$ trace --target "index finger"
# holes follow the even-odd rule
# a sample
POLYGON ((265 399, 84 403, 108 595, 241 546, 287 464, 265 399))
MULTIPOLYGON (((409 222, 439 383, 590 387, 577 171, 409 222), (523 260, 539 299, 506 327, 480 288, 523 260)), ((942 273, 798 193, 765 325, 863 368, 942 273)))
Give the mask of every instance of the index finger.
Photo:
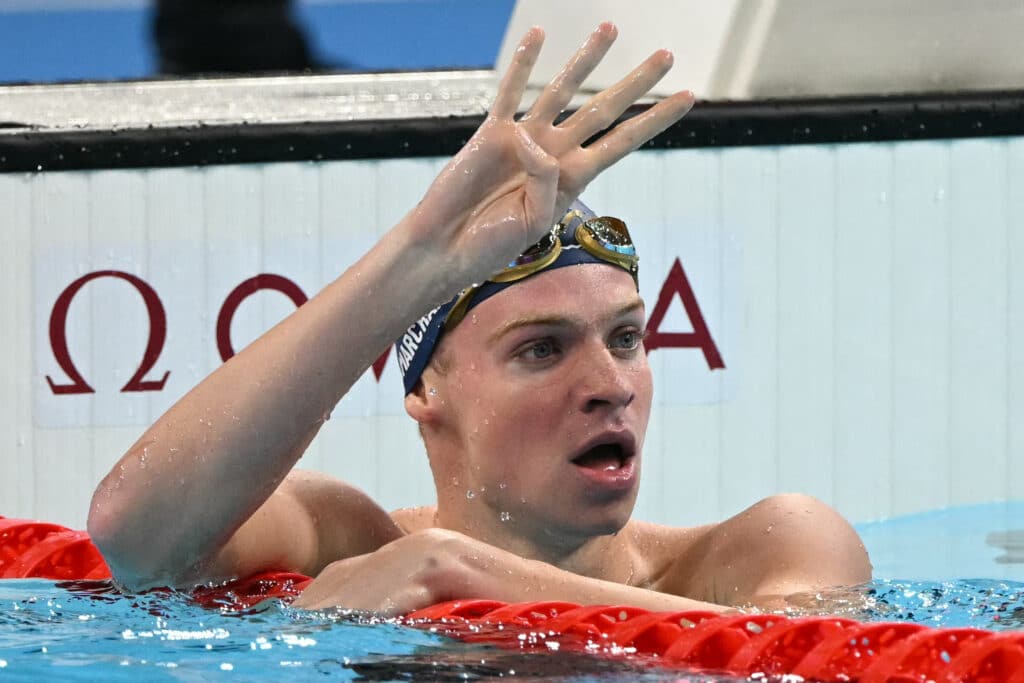
POLYGON ((512 119, 516 114, 532 70, 544 40, 544 31, 538 27, 533 27, 526 34, 517 47, 513 54, 512 61, 502 79, 490 113, 494 117, 512 119))

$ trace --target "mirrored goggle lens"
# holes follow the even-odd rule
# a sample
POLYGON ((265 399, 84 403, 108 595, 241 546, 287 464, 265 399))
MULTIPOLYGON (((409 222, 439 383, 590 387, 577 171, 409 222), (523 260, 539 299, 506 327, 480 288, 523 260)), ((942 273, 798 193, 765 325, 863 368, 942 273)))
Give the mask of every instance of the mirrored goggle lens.
POLYGON ((608 216, 589 219, 582 225, 598 243, 606 249, 628 256, 636 256, 636 251, 627 228, 624 222, 617 218, 608 216))

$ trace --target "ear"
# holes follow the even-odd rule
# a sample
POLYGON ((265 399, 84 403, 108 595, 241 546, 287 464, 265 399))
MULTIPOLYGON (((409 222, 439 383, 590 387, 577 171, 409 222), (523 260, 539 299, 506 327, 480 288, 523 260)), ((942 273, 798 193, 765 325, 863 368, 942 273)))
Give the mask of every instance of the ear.
POLYGON ((419 379, 413 390, 404 398, 404 403, 407 414, 422 427, 436 423, 438 419, 441 405, 436 394, 432 395, 428 390, 423 379, 419 379))

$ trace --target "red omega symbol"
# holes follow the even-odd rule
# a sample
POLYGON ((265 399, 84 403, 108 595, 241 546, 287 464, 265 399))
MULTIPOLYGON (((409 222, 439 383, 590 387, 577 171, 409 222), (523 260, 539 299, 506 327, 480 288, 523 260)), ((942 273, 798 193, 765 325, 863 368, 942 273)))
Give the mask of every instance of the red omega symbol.
POLYGON ((59 296, 52 311, 49 324, 49 338, 56 360, 72 383, 59 385, 47 374, 46 379, 54 394, 86 394, 95 392, 74 365, 68 349, 66 329, 68 311, 75 296, 90 281, 104 277, 111 277, 127 281, 140 293, 146 306, 150 324, 149 337, 143 358, 137 370, 120 391, 127 392, 160 391, 169 377, 169 370, 158 380, 142 380, 153 367, 161 354, 166 339, 167 325, 165 310, 155 290, 147 283, 135 275, 121 271, 105 270, 87 274, 74 281, 59 296))

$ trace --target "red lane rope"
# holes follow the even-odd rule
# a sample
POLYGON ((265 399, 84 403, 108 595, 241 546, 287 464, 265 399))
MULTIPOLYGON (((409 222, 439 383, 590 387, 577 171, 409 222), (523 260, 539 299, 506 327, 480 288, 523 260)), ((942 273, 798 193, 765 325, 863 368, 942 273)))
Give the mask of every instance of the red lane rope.
MULTIPOLYGON (((506 603, 490 600, 461 600, 435 605, 404 616, 405 624, 465 640, 527 650, 571 650, 606 655, 634 654, 657 666, 747 676, 797 676, 816 681, 858 681, 862 683, 1024 683, 1024 631, 997 633, 976 628, 933 628, 911 623, 863 623, 836 617, 791 618, 772 614, 721 616, 708 611, 653 612, 630 606, 583 606, 567 602, 506 603)), ((0 578, 41 578, 62 580, 110 578, 110 570, 86 533, 51 524, 0 517, 0 578)), ((200 605, 236 610, 249 608, 269 598, 293 600, 312 579, 303 575, 269 571, 222 587, 197 589, 193 595, 200 605)))

